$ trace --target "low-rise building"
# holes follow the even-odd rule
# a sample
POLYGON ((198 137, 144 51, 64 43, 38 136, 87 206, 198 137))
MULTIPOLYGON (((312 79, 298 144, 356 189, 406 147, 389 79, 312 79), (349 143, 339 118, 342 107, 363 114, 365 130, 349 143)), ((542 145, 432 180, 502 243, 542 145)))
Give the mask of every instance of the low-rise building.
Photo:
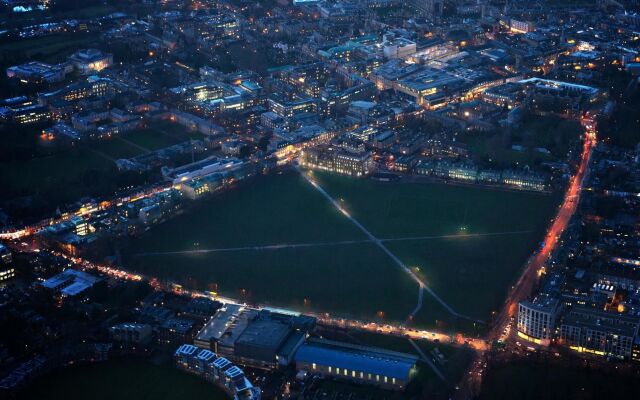
POLYGON ((360 346, 320 339, 308 341, 299 348, 294 358, 297 370, 339 379, 374 385, 382 388, 394 390, 403 390, 416 373, 416 363, 418 358, 413 355, 385 350, 371 347, 360 346))

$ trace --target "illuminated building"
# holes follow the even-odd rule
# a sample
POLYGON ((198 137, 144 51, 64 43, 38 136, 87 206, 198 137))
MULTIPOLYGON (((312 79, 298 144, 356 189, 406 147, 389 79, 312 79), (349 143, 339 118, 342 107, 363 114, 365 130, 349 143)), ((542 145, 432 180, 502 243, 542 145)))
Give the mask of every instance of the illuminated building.
POLYGON ((45 94, 44 97, 46 100, 46 97, 59 96, 63 99, 69 101, 74 101, 84 99, 95 96, 98 97, 102 97, 112 93, 116 90, 109 79, 90 79, 86 82, 82 82, 70 85, 58 92, 54 92, 49 94, 45 94))
POLYGON ((435 95, 438 93, 448 93, 459 86, 464 82, 459 78, 446 72, 433 69, 429 69, 400 80, 394 83, 393 87, 396 92, 404 95, 421 106, 424 102, 426 97, 435 95))
POLYGON ((70 56, 69 60, 80 73, 84 75, 88 75, 102 70, 112 65, 113 63, 113 55, 101 51, 96 49, 86 49, 77 52, 70 56))
POLYGON ((12 266, 6 266, 0 265, 0 282, 2 282, 10 279, 14 277, 15 277, 15 268, 12 266))
POLYGON ((559 338, 561 343, 575 351, 594 354, 605 357, 614 357, 620 359, 632 359, 633 348, 640 325, 639 317, 623 314, 615 313, 584 307, 576 306, 562 319, 559 338))
POLYGON ((264 309, 260 310, 233 304, 227 304, 216 312, 216 313, 198 333, 193 343, 197 346, 212 351, 240 365, 269 370, 290 364, 294 353, 304 341, 306 334, 315 326, 316 318, 298 314, 286 314, 264 309))
POLYGON ((8 264, 12 262, 12 254, 10 250, 7 247, 0 243, 0 263, 4 264, 8 264))
POLYGON ((416 363, 419 357, 409 354, 401 353, 370 347, 360 346, 320 339, 310 339, 298 349, 294 358, 297 370, 341 380, 351 381, 364 384, 368 384, 391 390, 403 390, 416 373, 416 363))
POLYGON ((416 43, 407 39, 403 38, 394 38, 387 40, 385 36, 385 40, 383 44, 383 53, 386 58, 391 59, 404 58, 416 52, 416 43))
POLYGON ((43 82, 50 83, 60 82, 64 80, 66 75, 67 71, 63 65, 51 65, 41 62, 33 61, 23 64, 14 66, 7 68, 6 73, 7 77, 20 80, 23 83, 39 83, 43 82))
POLYGON ((182 86, 170 89, 170 92, 175 95, 180 95, 185 101, 194 103, 220 99, 226 94, 225 89, 222 84, 206 82, 208 83, 200 83, 184 86, 182 86))
POLYGON ((199 179, 196 179, 180 183, 178 186, 178 190, 187 198, 193 200, 200 198, 212 192, 223 184, 223 178, 222 174, 215 173, 199 179))
POLYGON ((304 150, 301 154, 300 160, 300 165, 306 168, 324 170, 337 173, 359 177, 364 176, 372 172, 374 166, 372 157, 370 153, 365 151, 359 152, 346 150, 342 148, 332 147, 318 147, 304 150))
POLYGON ((227 359, 209 350, 199 348, 193 345, 187 344, 183 344, 176 351, 174 355, 174 360, 177 367, 182 370, 191 373, 217 385, 223 389, 236 400, 260 400, 261 396, 261 392, 260 388, 254 386, 247 378, 242 370, 227 359))
POLYGON ((519 33, 526 33, 533 32, 535 29, 533 22, 528 21, 524 21, 513 19, 511 19, 509 25, 510 23, 510 29, 512 32, 519 33))
POLYGON ((539 344, 547 346, 551 343, 555 321, 559 307, 559 302, 556 298, 544 297, 536 298, 533 302, 523 301, 518 304, 517 327, 518 336, 526 340, 539 344))
POLYGON ((478 176, 478 167, 469 162, 452 162, 445 160, 437 160, 431 161, 425 160, 421 160, 416 167, 416 173, 423 175, 430 175, 446 179, 451 179, 475 182, 478 176))
POLYGON ((175 185, 180 184, 190 180, 197 179, 216 173, 230 172, 236 170, 245 164, 242 161, 236 158, 219 158, 215 156, 211 156, 199 161, 198 161, 174 168, 163 167, 161 172, 166 179, 172 180, 175 185))
POLYGON ((45 106, 37 105, 38 104, 29 106, 13 109, 13 118, 16 123, 23 125, 33 124, 45 122, 49 120, 51 116, 49 111, 45 106))
POLYGON ((502 183, 507 185, 529 190, 533 190, 542 191, 546 189, 546 182, 547 180, 545 176, 525 171, 513 170, 505 170, 502 174, 502 183))
POLYGON ((12 264, 12 253, 7 247, 0 243, 0 282, 2 282, 12 278, 15 276, 15 268, 12 264))
POLYGON ((270 111, 284 118, 289 118, 297 114, 309 112, 316 112, 317 108, 315 100, 311 98, 296 98, 291 100, 287 99, 282 96, 272 96, 268 98, 268 107, 270 111))

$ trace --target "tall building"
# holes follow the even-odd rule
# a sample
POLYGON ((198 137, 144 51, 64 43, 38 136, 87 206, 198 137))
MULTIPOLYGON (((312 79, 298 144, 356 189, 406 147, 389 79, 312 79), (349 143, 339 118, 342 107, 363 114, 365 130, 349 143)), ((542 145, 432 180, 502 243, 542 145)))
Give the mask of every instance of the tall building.
POLYGON ((519 303, 517 322, 517 328, 518 336, 529 341, 546 346, 550 345, 555 321, 559 307, 559 302, 557 299, 548 297, 538 297, 533 302, 525 301, 519 303))

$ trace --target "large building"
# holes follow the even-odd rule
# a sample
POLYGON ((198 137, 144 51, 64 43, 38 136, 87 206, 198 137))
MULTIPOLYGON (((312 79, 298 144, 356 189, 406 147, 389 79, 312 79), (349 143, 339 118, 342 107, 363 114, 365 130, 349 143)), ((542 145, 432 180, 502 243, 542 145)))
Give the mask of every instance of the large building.
POLYGON ((518 306, 517 327, 518 336, 526 340, 539 344, 547 346, 550 344, 554 331, 554 326, 559 308, 559 302, 557 299, 548 297, 538 297, 533 302, 527 301, 520 302, 518 306))
POLYGON ((364 151, 351 151, 341 148, 329 146, 327 147, 317 147, 304 150, 301 154, 300 161, 300 165, 306 168, 324 170, 337 173, 359 177, 367 175, 373 170, 374 165, 371 153, 364 151))
POLYGON ((319 339, 314 339, 308 341, 299 348, 294 358, 297 370, 332 378, 374 385, 382 388, 394 390, 403 390, 416 372, 417 357, 413 355, 395 352, 376 348, 354 345, 319 339))
POLYGON ((84 50, 80 50, 69 57, 69 61, 74 65, 75 69, 85 76, 102 70, 112 65, 113 63, 113 55, 101 51, 96 49, 86 49, 84 50))
POLYGON ((571 349, 583 353, 589 353, 605 357, 612 357, 625 360, 631 359, 633 354, 634 342, 638 336, 640 325, 638 318, 633 316, 583 307, 578 306, 573 308, 561 321, 559 339, 560 343, 566 345, 571 349))
POLYGON ((24 83, 54 83, 63 81, 68 71, 65 65, 61 64, 56 65, 52 65, 36 61, 32 61, 27 63, 7 68, 6 73, 7 77, 17 79, 24 83))
POLYGON ((271 369, 276 368, 280 365, 289 365, 296 350, 303 342, 307 333, 315 326, 315 318, 302 315, 294 315, 272 312, 266 309, 259 310, 232 304, 227 304, 221 308, 217 312, 200 331, 194 340, 194 344, 199 347, 210 350, 241 365, 264 369, 271 369))

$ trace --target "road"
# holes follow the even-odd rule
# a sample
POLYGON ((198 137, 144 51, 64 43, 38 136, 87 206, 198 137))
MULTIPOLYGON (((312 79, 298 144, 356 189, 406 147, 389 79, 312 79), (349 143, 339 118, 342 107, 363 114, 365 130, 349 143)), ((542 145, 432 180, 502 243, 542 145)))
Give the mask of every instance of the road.
MULTIPOLYGON (((386 335, 409 338, 415 340, 428 340, 456 346, 466 346, 477 351, 486 351, 489 347, 489 343, 480 338, 466 337, 461 334, 452 334, 428 330, 411 328, 401 324, 383 323, 336 317, 326 313, 316 313, 290 309, 278 308, 276 309, 286 313, 302 313, 314 316, 318 319, 318 324, 352 330, 364 331, 386 335)), ((184 289, 181 285, 171 282, 163 284, 156 278, 134 273, 69 255, 61 252, 51 251, 49 252, 69 260, 80 268, 99 271, 101 273, 119 280, 130 281, 147 281, 157 290, 172 291, 196 297, 208 297, 227 304, 245 305, 242 301, 229 297, 221 296, 216 293, 184 289)), ((268 305, 259 305, 253 305, 258 308, 275 309, 268 305)))
MULTIPOLYGON (((490 344, 497 340, 509 340, 512 336, 512 322, 516 315, 519 302, 528 298, 532 295, 540 273, 551 255, 557 250, 559 241, 574 215, 578 205, 585 178, 588 174, 590 158, 596 143, 596 132, 592 123, 588 120, 582 118, 581 122, 585 132, 580 162, 575 174, 570 181, 562 203, 554 220, 548 230, 542 247, 528 262, 519 278, 512 288, 501 310, 485 338, 486 342, 490 344)), ((483 352, 478 352, 467 373, 460 384, 454 398, 459 399, 471 398, 480 389, 484 369, 486 365, 483 352)))

